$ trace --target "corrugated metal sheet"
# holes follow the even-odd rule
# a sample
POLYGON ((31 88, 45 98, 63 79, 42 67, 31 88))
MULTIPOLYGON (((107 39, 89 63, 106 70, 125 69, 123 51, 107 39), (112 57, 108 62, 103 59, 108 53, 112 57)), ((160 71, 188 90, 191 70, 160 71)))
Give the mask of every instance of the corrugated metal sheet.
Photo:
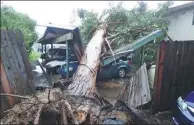
MULTIPOLYGON (((129 44, 125 46, 115 50, 113 52, 116 56, 115 55, 115 59, 118 59, 124 55, 122 54, 126 54, 135 50, 145 45, 155 39, 165 34, 166 33, 162 30, 157 30, 149 34, 148 35, 141 38, 137 40, 131 44, 129 44)), ((114 57, 111 57, 107 58, 105 57, 113 54, 110 52, 107 53, 109 54, 103 57, 104 63, 102 64, 106 65, 114 61, 114 57)))
POLYGON ((147 73, 146 64, 144 63, 139 69, 134 76, 130 79, 130 83, 126 84, 126 85, 120 95, 119 99, 125 102, 128 106, 133 107, 137 107, 145 104, 151 101, 150 91, 149 86, 147 73))

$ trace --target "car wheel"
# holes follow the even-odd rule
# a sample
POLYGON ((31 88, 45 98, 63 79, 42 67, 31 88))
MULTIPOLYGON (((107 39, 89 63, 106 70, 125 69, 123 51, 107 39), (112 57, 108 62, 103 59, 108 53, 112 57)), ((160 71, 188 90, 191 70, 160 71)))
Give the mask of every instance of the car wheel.
POLYGON ((126 70, 123 68, 121 68, 120 70, 119 68, 118 75, 120 78, 124 78, 126 75, 126 70))
POLYGON ((57 70, 62 66, 58 66, 54 68, 53 72, 54 74, 58 74, 57 70))

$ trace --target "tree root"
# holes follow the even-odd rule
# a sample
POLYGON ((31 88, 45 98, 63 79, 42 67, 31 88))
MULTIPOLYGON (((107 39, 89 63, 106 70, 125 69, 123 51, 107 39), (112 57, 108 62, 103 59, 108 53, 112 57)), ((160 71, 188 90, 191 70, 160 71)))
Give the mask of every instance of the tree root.
POLYGON ((40 124, 39 123, 40 116, 44 106, 44 104, 43 104, 38 111, 35 119, 33 123, 34 123, 34 125, 40 124))

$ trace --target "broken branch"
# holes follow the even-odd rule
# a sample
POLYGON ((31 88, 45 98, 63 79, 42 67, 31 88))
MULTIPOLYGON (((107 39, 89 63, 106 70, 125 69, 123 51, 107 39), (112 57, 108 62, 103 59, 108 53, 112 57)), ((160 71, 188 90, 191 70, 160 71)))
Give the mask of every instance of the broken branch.
POLYGON ((75 117, 74 116, 71 106, 68 102, 64 100, 65 101, 61 101, 64 102, 67 107, 67 108, 69 111, 71 115, 75 125, 76 123, 78 125, 79 124, 75 117))
POLYGON ((66 107, 64 107, 64 106, 61 101, 59 104, 61 111, 61 124, 64 125, 68 124, 67 117, 67 116, 66 113, 67 115, 66 107))
POLYGON ((20 95, 8 94, 0 94, 0 96, 8 96, 20 98, 27 99, 29 99, 29 97, 22 96, 20 95))
POLYGON ((33 123, 36 125, 39 124, 39 121, 42 110, 44 106, 44 103, 40 108, 37 113, 36 118, 35 118, 33 123))
POLYGON ((106 37, 105 39, 106 43, 107 43, 112 54, 114 58, 115 64, 116 62, 116 61, 115 57, 114 52, 113 52, 109 42, 106 37))

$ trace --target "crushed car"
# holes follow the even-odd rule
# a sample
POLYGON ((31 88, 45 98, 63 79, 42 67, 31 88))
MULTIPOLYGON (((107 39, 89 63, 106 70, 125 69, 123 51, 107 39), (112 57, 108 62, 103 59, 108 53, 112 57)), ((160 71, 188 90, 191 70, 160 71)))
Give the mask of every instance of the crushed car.
MULTIPOLYGON (((100 67, 97 74, 97 78, 100 79, 108 78, 117 77, 123 78, 124 77, 129 73, 131 69, 131 65, 132 63, 130 59, 125 58, 121 58, 119 59, 118 59, 107 65, 104 65, 100 66, 100 67)), ((79 64, 78 61, 73 61, 69 62, 69 77, 72 77, 74 72, 75 72, 79 64)), ((61 78, 65 79, 67 74, 67 65, 65 64, 63 64, 62 67, 57 69, 57 73, 60 74, 61 78)))

